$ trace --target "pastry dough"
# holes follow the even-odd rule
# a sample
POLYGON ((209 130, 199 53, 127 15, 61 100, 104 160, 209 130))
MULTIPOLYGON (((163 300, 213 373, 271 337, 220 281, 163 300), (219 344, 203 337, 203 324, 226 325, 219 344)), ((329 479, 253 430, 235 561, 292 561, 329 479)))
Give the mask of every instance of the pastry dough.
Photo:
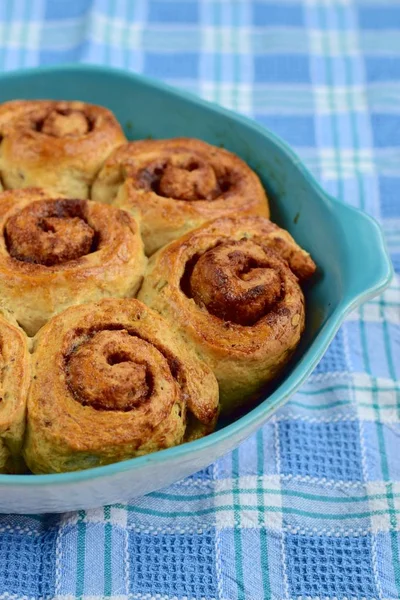
POLYGON ((92 188, 92 199, 103 202, 113 202, 140 217, 146 254, 150 255, 160 247, 208 221, 221 216, 255 214, 269 217, 269 207, 265 192, 256 174, 236 155, 196 139, 179 138, 166 140, 150 140, 128 143, 113 152, 100 172, 92 188))
POLYGON ((191 439, 213 430, 218 415, 218 388, 216 380, 210 369, 197 358, 162 318, 137 300, 106 299, 99 302, 70 308, 47 323, 34 338, 33 365, 34 375, 28 398, 28 426, 24 454, 28 465, 34 473, 63 472, 98 466, 153 452, 184 442, 186 431, 191 439))
POLYGON ((52 194, 68 196, 72 198, 89 198, 92 182, 108 155, 118 146, 126 141, 123 131, 113 114, 106 108, 76 101, 18 100, 0 104, 0 176, 6 189, 24 188, 34 186, 42 187, 52 194))
POLYGON ((0 473, 12 473, 24 471, 26 467, 20 457, 25 429, 26 403, 29 386, 31 379, 30 366, 29 341, 26 335, 16 324, 9 322, 10 316, 7 320, 0 314, 0 473))
POLYGON ((188 344, 205 360, 215 373, 220 387, 221 410, 226 414, 251 401, 262 387, 280 374, 298 345, 305 323, 304 296, 297 279, 305 280, 315 272, 315 265, 309 255, 299 247, 288 233, 263 217, 246 217, 238 219, 224 218, 213 221, 189 233, 165 247, 151 257, 146 275, 138 298, 157 311, 169 321, 172 327, 178 329, 188 344))
POLYGON ((36 189, 5 191, 0 197, 0 306, 8 310, 29 335, 33 335, 53 315, 72 305, 112 296, 122 297, 135 295, 141 283, 147 260, 144 253, 138 225, 132 216, 117 208, 85 200, 51 199, 43 191, 36 189))

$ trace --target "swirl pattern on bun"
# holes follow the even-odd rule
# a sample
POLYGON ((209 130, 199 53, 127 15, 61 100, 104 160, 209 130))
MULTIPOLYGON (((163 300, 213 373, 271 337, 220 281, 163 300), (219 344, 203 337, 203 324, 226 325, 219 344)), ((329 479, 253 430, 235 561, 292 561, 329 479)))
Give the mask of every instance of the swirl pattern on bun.
POLYGON ((177 328, 186 341, 213 370, 220 385, 221 410, 228 413, 249 401, 262 387, 280 374, 298 345, 305 323, 305 304, 300 282, 312 276, 316 267, 309 254, 300 248, 288 233, 261 216, 260 217, 224 218, 215 220, 191 232, 160 250, 150 259, 148 269, 138 298, 169 320, 171 327, 177 328))
POLYGON ((52 319, 34 338, 33 366, 34 378, 30 389, 28 401, 28 430, 24 453, 28 465, 34 473, 71 471, 110 463, 168 448, 212 431, 218 415, 218 388, 216 380, 210 369, 191 351, 160 316, 135 299, 126 300, 108 299, 92 304, 73 307, 52 319))
POLYGON ((126 139, 118 122, 112 113, 106 108, 77 101, 18 100, 0 104, 0 175, 5 189, 11 189, 31 187, 41 187, 52 195, 63 195, 76 198, 89 198, 91 186, 96 175, 106 159, 115 148, 124 143, 126 139))
POLYGON ((265 192, 257 176, 244 161, 232 153, 199 140, 188 138, 178 138, 166 140, 150 140, 128 143, 114 151, 102 168, 92 188, 92 198, 97 201, 117 204, 140 218, 146 253, 150 255, 160 247, 212 219, 229 215, 256 215, 269 216, 269 207, 265 192))
POLYGON ((83 200, 50 197, 43 191, 35 189, 5 191, 0 198, 0 305, 10 312, 29 335, 33 335, 53 315, 70 306, 111 296, 123 297, 135 295, 141 283, 147 262, 144 253, 138 225, 134 218, 126 212, 114 207, 83 200))

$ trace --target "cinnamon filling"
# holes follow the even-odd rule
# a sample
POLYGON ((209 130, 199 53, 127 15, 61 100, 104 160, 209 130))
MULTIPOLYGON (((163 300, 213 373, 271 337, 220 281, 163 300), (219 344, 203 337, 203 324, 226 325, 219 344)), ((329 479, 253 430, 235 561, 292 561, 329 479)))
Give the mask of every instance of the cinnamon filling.
POLYGON ((102 328, 78 329, 74 331, 74 342, 70 350, 65 356, 65 367, 67 384, 75 399, 83 405, 99 410, 115 410, 127 412, 141 406, 150 400, 154 393, 157 377, 162 377, 165 383, 160 390, 167 389, 173 381, 178 387, 179 393, 186 394, 186 383, 179 361, 162 346, 140 336, 133 330, 125 329, 122 325, 112 324, 104 324, 102 328))
POLYGON ((222 177, 217 174, 211 165, 199 157, 173 155, 165 159, 161 159, 150 164, 139 172, 137 179, 141 188, 148 190, 153 190, 157 195, 178 200, 195 201, 200 200, 213 201, 229 190, 231 183, 229 173, 222 177))
POLYGON ((90 339, 79 346, 69 359, 68 368, 68 382, 77 400, 85 405, 89 405, 99 410, 114 410, 127 411, 143 403, 151 396, 153 389, 153 380, 151 372, 151 367, 146 361, 146 352, 148 343, 136 337, 130 336, 127 331, 99 331, 90 339))
POLYGON ((189 270, 182 282, 182 288, 187 295, 193 298, 196 303, 218 318, 245 326, 251 326, 268 313, 275 309, 284 296, 283 270, 285 266, 280 259, 267 249, 250 240, 244 239, 239 241, 224 242, 207 251, 187 266, 189 270))
POLYGON ((86 222, 84 214, 87 201, 61 200, 42 201, 36 202, 24 208, 8 220, 5 226, 5 237, 9 254, 17 260, 30 263, 52 266, 78 259, 95 250, 97 243, 97 236, 95 230, 86 222))

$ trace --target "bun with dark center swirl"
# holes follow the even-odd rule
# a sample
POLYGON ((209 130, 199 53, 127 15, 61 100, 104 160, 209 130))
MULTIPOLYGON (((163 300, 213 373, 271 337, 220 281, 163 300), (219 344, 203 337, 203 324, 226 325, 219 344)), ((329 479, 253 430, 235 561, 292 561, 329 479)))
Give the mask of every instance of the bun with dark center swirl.
POLYGON ((91 186, 95 176, 110 153, 118 146, 124 143, 126 139, 119 124, 113 114, 107 108, 76 101, 18 100, 0 104, 0 175, 5 189, 12 189, 39 186, 54 195, 63 195, 76 198, 89 198, 91 186))
POLYGON ((212 431, 218 415, 218 385, 211 371, 180 338, 161 317, 137 300, 108 299, 95 303, 70 308, 47 323, 34 338, 33 365, 33 379, 28 398, 28 424, 24 455, 28 465, 34 473, 71 471, 111 463, 176 445, 212 431))
POLYGON ((0 305, 9 311, 29 335, 33 335, 53 315, 70 306, 111 296, 123 297, 135 295, 141 283, 147 260, 145 256, 137 222, 131 215, 117 208, 85 200, 49 198, 47 194, 37 189, 3 191, 0 198, 0 305))
POLYGON ((31 364, 29 350, 29 342, 27 336, 16 324, 12 323, 9 314, 6 319, 0 313, 0 473, 14 473, 24 471, 25 466, 21 458, 21 453, 25 429, 27 395, 31 378, 31 364))
POLYGON ((196 139, 178 138, 166 140, 150 140, 128 143, 114 151, 102 168, 92 188, 92 199, 108 203, 113 202, 140 217, 146 253, 150 255, 160 247, 210 220, 223 216, 240 214, 269 216, 269 208, 265 192, 256 174, 236 155, 196 139))
POLYGON ((215 373, 220 386, 221 410, 226 413, 251 400, 263 386, 281 373, 299 342, 305 323, 304 297, 299 283, 312 276, 316 267, 308 253, 301 249, 287 232, 262 217, 246 217, 238 219, 224 218, 215 220, 191 232, 160 250, 150 260, 144 282, 138 296, 140 300, 163 315, 207 363, 215 373))

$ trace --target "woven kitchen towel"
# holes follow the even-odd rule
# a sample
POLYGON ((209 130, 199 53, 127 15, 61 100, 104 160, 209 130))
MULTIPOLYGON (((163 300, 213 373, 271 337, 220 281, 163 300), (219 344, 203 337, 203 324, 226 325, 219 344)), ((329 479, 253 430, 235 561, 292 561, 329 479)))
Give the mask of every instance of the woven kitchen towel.
MULTIPOLYGON (((209 468, 165 490, 125 505, 116 505, 99 510, 56 516, 0 516, 0 599, 41 598, 206 600, 315 599, 398 599, 400 595, 400 471, 399 448, 400 420, 400 286, 397 278, 383 296, 364 305, 347 319, 319 366, 299 393, 254 437, 209 468)), ((17 0, 0 2, 0 69, 7 69, 75 61, 103 63, 141 72, 164 80, 253 117, 291 143, 326 189, 342 200, 366 210, 383 224, 395 268, 400 271, 400 0, 17 0)))

